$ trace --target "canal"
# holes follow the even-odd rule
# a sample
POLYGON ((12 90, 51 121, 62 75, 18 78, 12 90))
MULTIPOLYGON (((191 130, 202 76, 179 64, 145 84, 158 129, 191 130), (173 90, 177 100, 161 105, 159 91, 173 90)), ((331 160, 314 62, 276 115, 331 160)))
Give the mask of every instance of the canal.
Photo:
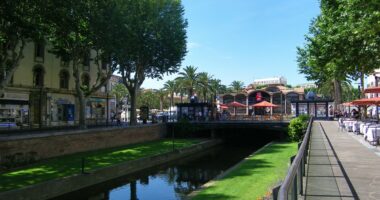
POLYGON ((123 177, 112 180, 54 198, 54 200, 117 200, 121 199, 142 200, 156 199, 169 200, 179 200, 184 199, 186 195, 199 188, 204 184, 222 173, 239 162, 265 144, 238 144, 224 144, 201 153, 153 168, 149 169, 123 177))

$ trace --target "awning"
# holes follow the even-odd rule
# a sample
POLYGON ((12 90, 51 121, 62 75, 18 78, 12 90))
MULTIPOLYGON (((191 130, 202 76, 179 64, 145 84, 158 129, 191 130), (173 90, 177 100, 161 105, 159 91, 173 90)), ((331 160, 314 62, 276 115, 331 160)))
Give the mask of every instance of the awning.
POLYGON ((279 107, 279 106, 266 101, 262 101, 262 102, 254 104, 253 107, 279 107))
POLYGON ((232 102, 227 104, 228 107, 245 107, 247 106, 243 104, 235 101, 232 102))
POLYGON ((357 105, 379 105, 380 103, 380 97, 375 97, 377 98, 367 98, 355 100, 352 103, 352 104, 357 105))
POLYGON ((374 87, 368 88, 364 90, 364 93, 380 93, 380 86, 376 87, 374 87))

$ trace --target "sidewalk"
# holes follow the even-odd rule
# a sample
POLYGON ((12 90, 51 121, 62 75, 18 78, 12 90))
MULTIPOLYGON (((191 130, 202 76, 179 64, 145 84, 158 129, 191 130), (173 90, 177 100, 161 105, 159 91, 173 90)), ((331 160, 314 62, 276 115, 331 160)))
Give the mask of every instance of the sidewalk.
POLYGON ((362 144, 356 139, 345 132, 339 132, 337 122, 333 121, 315 121, 312 129, 311 144, 308 167, 305 199, 367 199, 371 200, 380 199, 380 157, 371 149, 362 144))

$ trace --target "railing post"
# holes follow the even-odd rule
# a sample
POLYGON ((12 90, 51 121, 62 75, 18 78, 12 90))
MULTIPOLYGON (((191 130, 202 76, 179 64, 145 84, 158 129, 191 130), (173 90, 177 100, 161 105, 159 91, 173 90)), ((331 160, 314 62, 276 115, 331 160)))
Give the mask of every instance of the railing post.
POLYGON ((299 179, 299 185, 300 183, 299 191, 300 192, 296 193, 302 195, 303 193, 303 162, 302 160, 304 159, 301 159, 301 163, 300 164, 301 166, 299 168, 297 177, 298 175, 299 179))
POLYGON ((297 185, 298 175, 296 174, 293 180, 293 185, 292 196, 292 200, 297 200, 298 194, 297 189, 297 185))
POLYGON ((273 200, 277 200, 278 198, 278 193, 281 186, 281 184, 279 184, 279 185, 273 188, 272 191, 272 196, 273 200))

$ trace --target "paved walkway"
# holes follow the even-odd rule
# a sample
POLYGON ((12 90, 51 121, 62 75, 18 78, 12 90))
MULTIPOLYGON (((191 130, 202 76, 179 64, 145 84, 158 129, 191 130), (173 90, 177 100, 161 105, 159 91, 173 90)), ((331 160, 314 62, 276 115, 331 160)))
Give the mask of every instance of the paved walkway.
POLYGON ((375 200, 380 199, 380 158, 373 149, 369 148, 347 133, 338 130, 338 126, 336 121, 315 121, 312 128, 311 143, 306 183, 305 194, 305 199, 357 199, 364 199, 375 200))

